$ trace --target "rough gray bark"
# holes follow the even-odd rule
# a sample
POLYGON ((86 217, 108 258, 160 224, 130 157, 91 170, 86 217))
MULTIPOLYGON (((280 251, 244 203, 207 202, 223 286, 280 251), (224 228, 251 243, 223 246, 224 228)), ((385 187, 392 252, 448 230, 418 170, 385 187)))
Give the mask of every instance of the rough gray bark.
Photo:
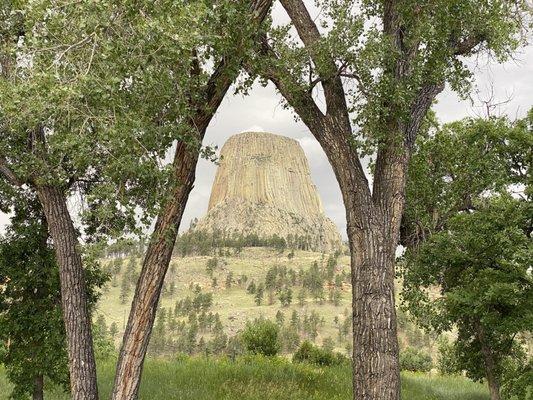
POLYGON ((175 155, 175 175, 176 185, 158 218, 155 228, 144 259, 140 276, 138 280, 118 362, 112 399, 137 399, 143 365, 156 313, 161 290, 172 253, 182 215, 190 192, 194 184, 196 162, 198 158, 198 151, 181 142, 177 147, 175 155))
POLYGON ((71 391, 72 398, 76 400, 94 400, 98 399, 96 368, 92 343, 91 320, 88 308, 86 284, 82 262, 78 247, 78 237, 69 213, 64 192, 56 186, 44 185, 37 187, 37 194, 42 205, 54 247, 60 274, 62 309, 66 332, 71 391))
MULTIPOLYGON (((180 141, 177 146, 173 163, 173 177, 174 187, 169 193, 160 213, 145 256, 140 276, 137 284, 119 357, 112 396, 113 400, 130 400, 137 399, 143 366, 160 295, 187 200, 194 183, 196 166, 199 154, 199 149, 180 141)), ((195 111, 190 119, 191 135, 200 144, 211 120, 238 73, 235 68, 241 61, 228 57, 220 62, 205 86, 199 89, 199 96, 192 96, 198 99, 191 105, 195 111)), ((250 23, 259 24, 264 20, 272 4, 272 0, 255 0, 250 3, 250 23)), ((199 73, 195 67, 193 74, 199 73)))
MULTIPOLYGON (((347 215, 347 231, 351 255, 353 339, 353 385, 354 399, 391 400, 399 399, 400 387, 395 301, 394 297, 395 255, 400 217, 403 205, 402 196, 392 196, 394 204, 384 208, 367 194, 359 194, 359 179, 354 177, 349 161, 355 157, 346 142, 343 153, 353 155, 347 158, 336 156, 339 146, 325 145, 325 150, 336 174, 342 192, 347 215)), ((323 141, 327 145, 334 136, 328 133, 323 141)), ((332 128, 324 127, 322 132, 335 132, 332 128)), ((394 187, 391 181, 386 179, 388 186, 394 187)))

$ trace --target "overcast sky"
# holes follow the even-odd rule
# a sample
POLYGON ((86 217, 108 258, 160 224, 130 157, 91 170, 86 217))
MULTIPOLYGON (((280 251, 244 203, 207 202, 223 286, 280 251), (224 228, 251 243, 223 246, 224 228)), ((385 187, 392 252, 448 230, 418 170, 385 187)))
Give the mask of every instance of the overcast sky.
MULTIPOLYGON (((271 84, 266 89, 257 84, 246 98, 229 92, 207 131, 204 144, 222 146, 227 139, 234 134, 246 131, 264 131, 287 136, 298 140, 309 160, 312 178, 318 189, 327 215, 334 221, 345 239, 345 213, 339 188, 331 168, 320 146, 301 122, 295 122, 292 112, 281 107, 280 98, 271 84)), ((473 98, 484 100, 488 99, 493 88, 495 102, 511 99, 495 111, 500 114, 506 114, 513 118, 524 116, 533 104, 533 46, 529 46, 518 53, 515 60, 507 62, 503 65, 491 64, 480 65, 475 71, 478 94, 473 98)), ((195 187, 191 193, 182 223, 181 230, 186 229, 193 218, 199 218, 205 214, 216 169, 215 165, 203 159, 198 163, 195 187)), ((450 90, 445 90, 439 97, 435 109, 440 122, 446 122, 469 116, 483 115, 479 104, 473 106, 469 101, 460 101, 450 90)), ((0 232, 8 221, 8 216, 0 214, 0 232)))
MULTIPOLYGON (((327 215, 333 220, 345 238, 345 213, 340 191, 336 179, 324 153, 305 125, 300 122, 295 122, 293 113, 280 106, 280 97, 271 84, 266 89, 257 84, 247 97, 228 95, 222 104, 219 111, 208 129, 204 143, 221 147, 230 136, 245 131, 264 131, 284 135, 298 140, 306 153, 311 169, 312 178, 318 189, 327 215)), ((533 104, 533 46, 529 46, 517 54, 517 59, 503 65, 489 64, 481 65, 476 72, 476 80, 478 95, 473 95, 474 99, 486 100, 494 90, 494 102, 511 100, 497 109, 494 113, 506 114, 513 118, 524 116, 533 104)), ((202 159, 198 165, 196 182, 183 218, 182 230, 187 228, 191 219, 203 216, 206 211, 211 188, 216 170, 216 166, 202 159)), ((434 107, 441 122, 447 122, 470 116, 484 115, 479 103, 473 106, 470 101, 460 101, 453 92, 447 90, 438 96, 438 102, 434 107)))

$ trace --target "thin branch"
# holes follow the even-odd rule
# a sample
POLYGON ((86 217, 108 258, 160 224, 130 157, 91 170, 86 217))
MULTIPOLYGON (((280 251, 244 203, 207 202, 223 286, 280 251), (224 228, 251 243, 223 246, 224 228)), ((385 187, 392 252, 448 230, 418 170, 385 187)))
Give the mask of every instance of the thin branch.
POLYGON ((308 92, 311 93, 316 85, 321 82, 322 82, 322 79, 319 77, 316 78, 311 80, 311 78, 309 82, 308 92))
MULTIPOLYGON (((227 91, 239 73, 232 68, 232 64, 235 60, 236 55, 229 55, 221 58, 203 89, 203 99, 205 103, 200 107, 207 110, 217 110, 227 91)), ((247 22, 258 27, 263 23, 271 7, 273 0, 254 0, 250 2, 250 21, 247 22)), ((199 117, 192 121, 193 125, 202 127, 200 135, 203 137, 205 130, 204 125, 206 128, 214 113, 208 113, 199 113, 199 117)))
POLYGON ((322 38, 317 26, 311 17, 303 1, 301 0, 281 0, 282 5, 291 19, 292 22, 297 31, 298 35, 302 41, 316 67, 325 66, 326 68, 317 68, 317 72, 321 80, 327 107, 327 114, 335 113, 343 119, 349 124, 349 114, 342 112, 347 109, 344 90, 340 76, 337 75, 338 69, 334 60, 331 56, 327 57, 317 53, 316 48, 322 38))
POLYGON ((361 94, 362 93, 367 99, 370 97, 370 93, 365 89, 364 84, 362 77, 358 74, 354 72, 347 72, 348 62, 344 61, 339 68, 337 74, 337 76, 343 77, 351 79, 355 79, 357 82, 357 88, 361 94))
MULTIPOLYGON (((260 54, 264 60, 272 60, 266 69, 261 71, 261 75, 271 81, 299 116, 307 124, 313 124, 312 120, 319 121, 325 116, 313 100, 310 90, 296 80, 290 71, 283 67, 279 57, 269 43, 265 34, 261 39, 261 45, 260 54)), ((245 68, 249 71, 254 71, 251 66, 245 64, 245 68)))

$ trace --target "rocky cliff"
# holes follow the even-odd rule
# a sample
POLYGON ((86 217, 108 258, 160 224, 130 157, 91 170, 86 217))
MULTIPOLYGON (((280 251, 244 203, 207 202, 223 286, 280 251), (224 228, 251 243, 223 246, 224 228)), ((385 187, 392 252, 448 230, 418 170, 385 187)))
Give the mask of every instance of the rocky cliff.
POLYGON ((289 138, 268 133, 247 132, 232 136, 227 141, 221 151, 221 160, 212 189, 207 215, 197 223, 196 229, 210 231, 218 230, 229 233, 256 234, 260 237, 270 237, 275 234, 285 238, 299 238, 298 243, 314 250, 330 251, 341 246, 340 236, 334 224, 325 215, 315 186, 311 180, 308 163, 304 153, 297 141, 289 138))

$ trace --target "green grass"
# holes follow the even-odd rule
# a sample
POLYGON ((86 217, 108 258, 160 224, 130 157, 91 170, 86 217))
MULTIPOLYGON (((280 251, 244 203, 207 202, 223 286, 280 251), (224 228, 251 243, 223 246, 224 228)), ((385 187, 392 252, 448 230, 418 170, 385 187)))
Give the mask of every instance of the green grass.
MULTIPOLYGON (((350 367, 333 367, 319 368, 308 365, 294 364, 283 358, 270 359, 245 357, 232 362, 226 359, 187 358, 171 361, 150 359, 146 361, 139 399, 152 400, 198 400, 263 400, 267 399, 286 400, 320 400, 351 399, 350 367)), ((421 374, 406 373, 402 375, 402 400, 485 400, 489 398, 485 387, 461 377, 452 377, 430 376, 421 374)), ((108 361, 100 364, 99 369, 100 394, 102 399, 109 398, 113 380, 114 362, 108 361)), ((0 400, 7 400, 9 389, 4 372, 0 368, 0 400)), ((65 400, 69 397, 56 390, 44 396, 50 400, 65 400)))

